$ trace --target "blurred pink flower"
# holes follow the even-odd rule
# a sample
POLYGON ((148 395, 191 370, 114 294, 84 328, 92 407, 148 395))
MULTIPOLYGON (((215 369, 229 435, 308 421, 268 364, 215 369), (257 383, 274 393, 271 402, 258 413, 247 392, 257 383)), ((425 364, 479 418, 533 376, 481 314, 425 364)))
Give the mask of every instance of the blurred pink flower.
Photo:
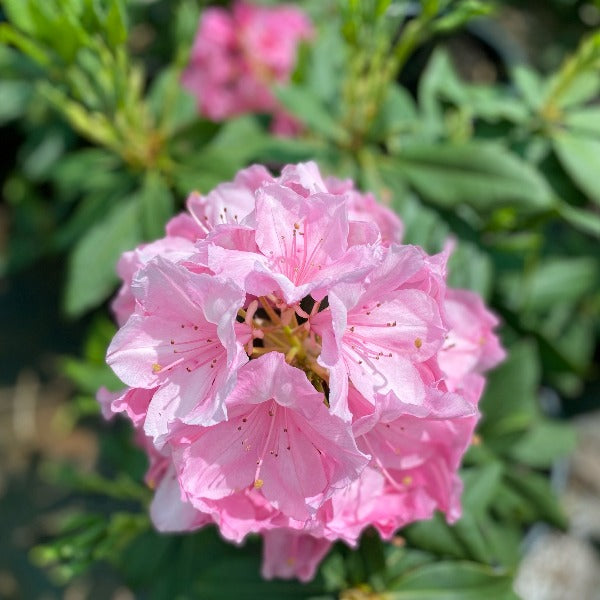
POLYGON ((197 98, 200 111, 209 118, 218 121, 234 116, 249 113, 269 113, 274 115, 273 129, 277 133, 284 135, 296 134, 299 124, 282 110, 270 89, 274 84, 287 84, 295 66, 299 43, 312 37, 313 29, 308 17, 298 8, 291 5, 263 6, 237 1, 230 12, 221 8, 208 8, 203 13, 191 53, 190 61, 182 77, 183 86, 197 98))

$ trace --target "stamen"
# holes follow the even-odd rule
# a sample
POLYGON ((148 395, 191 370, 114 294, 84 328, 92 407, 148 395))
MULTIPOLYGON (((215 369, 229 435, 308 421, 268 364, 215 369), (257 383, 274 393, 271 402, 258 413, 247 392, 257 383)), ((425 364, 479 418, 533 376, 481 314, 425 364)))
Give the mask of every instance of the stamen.
POLYGON ((261 304, 263 308, 273 323, 280 323, 280 317, 275 313, 269 302, 262 296, 258 299, 261 304))

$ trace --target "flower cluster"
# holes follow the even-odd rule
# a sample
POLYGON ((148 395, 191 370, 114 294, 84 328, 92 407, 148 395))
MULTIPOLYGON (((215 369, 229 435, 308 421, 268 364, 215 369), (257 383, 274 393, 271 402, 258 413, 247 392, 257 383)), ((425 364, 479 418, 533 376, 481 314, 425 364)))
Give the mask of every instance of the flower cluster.
POLYGON ((402 225, 394 213, 353 188, 352 182, 322 177, 315 163, 288 165, 276 179, 262 166, 251 166, 206 195, 191 194, 187 211, 169 222, 165 238, 124 254, 117 267, 124 283, 113 305, 120 327, 108 350, 107 361, 127 387, 122 393, 99 392, 105 416, 123 411, 130 417, 151 460, 148 482, 157 489, 150 511, 157 529, 164 531, 191 530, 214 522, 225 538, 240 543, 249 532, 264 536, 264 576, 311 578, 319 561, 336 539, 354 546, 364 528, 372 526, 389 539, 399 527, 442 510, 451 522, 460 516, 461 482, 456 473, 478 418, 477 403, 485 382, 482 374, 505 356, 492 328, 498 323, 475 293, 446 288, 447 251, 431 257, 418 247, 401 244, 402 225))
POLYGON ((289 5, 270 7, 248 4, 238 0, 230 11, 220 8, 209 8, 204 11, 191 53, 190 63, 184 72, 182 83, 198 100, 200 111, 213 120, 219 120, 246 113, 268 113, 274 115, 273 129, 276 133, 289 134, 296 132, 297 124, 280 106, 270 90, 272 85, 287 83, 295 66, 298 46, 301 41, 310 38, 313 33, 312 26, 306 15, 296 7, 289 5))

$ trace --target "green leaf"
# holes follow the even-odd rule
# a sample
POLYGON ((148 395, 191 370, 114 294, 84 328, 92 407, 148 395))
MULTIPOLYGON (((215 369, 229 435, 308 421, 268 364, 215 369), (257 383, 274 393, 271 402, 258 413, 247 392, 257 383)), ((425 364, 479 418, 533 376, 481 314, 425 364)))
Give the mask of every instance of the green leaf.
POLYGON ((81 239, 70 256, 64 303, 66 312, 72 316, 77 316, 101 303, 112 291, 117 281, 115 268, 117 260, 123 251, 132 249, 141 241, 140 208, 135 197, 122 201, 112 208, 104 220, 91 229, 86 236, 81 239))
POLYGON ((255 159, 259 162, 270 164, 279 164, 293 163, 311 160, 318 160, 321 167, 329 161, 332 157, 328 147, 318 140, 309 140, 298 138, 289 138, 274 136, 263 136, 261 142, 254 155, 255 159))
POLYGON ((600 140, 571 133, 567 131, 562 131, 554 133, 553 140, 553 147, 564 169, 578 187, 596 203, 600 205, 600 179, 598 175, 600 171, 600 140))
POLYGON ((94 396, 100 387, 105 387, 113 391, 117 391, 123 387, 122 382, 116 377, 111 369, 106 365, 93 363, 86 361, 68 358, 62 362, 62 371, 69 379, 75 383, 80 391, 85 392, 94 396))
POLYGON ((557 459, 565 456, 571 452, 575 446, 576 442, 575 432, 570 426, 564 423, 559 423, 544 419, 538 422, 529 430, 509 449, 508 454, 512 459, 530 466, 540 468, 549 468, 557 459))
POLYGON ((502 206, 515 206, 521 212, 545 210, 553 206, 552 194, 546 182, 535 169, 499 145, 490 143, 472 142, 458 145, 416 144, 407 147, 393 160, 396 166, 417 192, 434 204, 449 208, 465 203, 479 211, 486 212, 502 206))
POLYGON ((465 557, 486 564, 492 564, 494 557, 475 516, 466 510, 461 518, 451 527, 454 534, 464 545, 469 553, 465 557))
POLYGON ((512 523, 519 530, 517 536, 518 540, 517 545, 520 541, 521 535, 520 525, 526 523, 533 523, 538 519, 537 508, 518 491, 513 488, 506 480, 498 489, 494 504, 493 511, 499 518, 503 524, 512 523))
POLYGON ((26 55, 41 66, 46 67, 51 64, 51 58, 42 45, 34 41, 16 29, 5 23, 0 23, 0 43, 14 45, 26 55))
POLYGON ((141 210, 141 216, 144 238, 148 240, 152 240, 160 238, 164 236, 165 228, 166 223, 173 214, 174 210, 174 200, 170 190, 166 183, 160 174, 154 171, 149 171, 145 176, 142 187, 137 194, 138 200, 141 210))
POLYGON ((34 20, 32 18, 30 8, 30 2, 27 0, 3 0, 2 4, 2 8, 6 15, 8 21, 24 32, 30 34, 35 35, 36 31, 34 20))
POLYGON ((496 461, 479 467, 466 469, 461 472, 461 477, 464 484, 464 490, 462 500, 463 507, 470 512, 480 514, 486 511, 486 510, 494 500, 498 486, 501 484, 504 467, 501 462, 496 461))
POLYGON ((526 306, 538 310, 548 309, 560 302, 576 300, 596 290, 600 274, 600 263, 592 257, 588 257, 551 259, 541 264, 537 268, 525 282, 519 281, 518 285, 526 306))
POLYGON ((574 227, 581 231, 597 238, 600 238, 600 216, 591 211, 581 209, 571 206, 564 202, 560 202, 557 208, 562 218, 574 227))
POLYGON ((149 106, 161 131, 166 135, 170 136, 198 120, 198 112, 195 98, 184 90, 180 84, 181 70, 173 68, 163 70, 153 82, 147 98, 149 106))
POLYGON ((467 549, 463 543, 454 533, 451 527, 449 527, 444 518, 440 513, 435 513, 433 517, 427 521, 416 522, 403 530, 402 534, 412 546, 438 555, 455 558, 466 558, 469 554, 467 549))
POLYGON ((503 119, 518 123, 525 121, 528 117, 530 112, 525 104, 509 89, 505 89, 499 86, 474 85, 463 82, 457 75, 449 55, 445 50, 438 49, 430 60, 420 85, 419 92, 420 103, 425 119, 433 131, 438 130, 443 131, 442 107, 440 101, 449 102, 471 118, 476 117, 493 122, 503 119))
POLYGON ((436 560, 432 554, 404 546, 398 547, 389 544, 386 549, 387 553, 386 566, 386 578, 390 581, 395 579, 409 571, 426 564, 430 564, 436 560))
POLYGON ((512 590, 512 579, 508 575, 474 563, 443 561, 435 564, 425 565, 414 570, 398 580, 390 587, 390 591, 381 596, 382 600, 480 600, 484 598, 492 598, 496 600, 519 600, 512 590))
POLYGON ((543 519, 556 526, 564 529, 567 525, 567 520, 563 511, 560 506, 555 493, 552 489, 548 477, 532 471, 524 469, 519 470, 513 469, 506 472, 506 480, 510 483, 511 487, 528 500, 536 512, 538 518, 543 519))
POLYGON ((397 85, 391 85, 388 89, 385 99, 380 107, 370 132, 370 136, 374 139, 380 139, 386 137, 415 131, 419 126, 416 106, 410 94, 403 88, 397 85))
POLYGON ((497 522, 488 515, 484 514, 477 517, 478 525, 484 537, 496 564, 500 564, 507 568, 514 569, 521 559, 520 545, 521 545, 522 532, 520 526, 512 520, 497 522))
POLYGON ((479 293, 484 299, 489 297, 492 289, 494 272, 492 263, 489 255, 477 248, 474 244, 461 240, 452 254, 449 261, 448 268, 448 285, 454 288, 470 289, 479 293))
POLYGON ((600 136, 600 107, 596 106, 591 106, 582 108, 572 109, 564 116, 563 122, 574 135, 596 137, 600 136))
POLYGON ((29 101, 33 93, 33 88, 30 83, 23 81, 17 81, 5 80, 0 82, 0 97, 2 100, 0 103, 0 125, 3 125, 9 121, 22 117, 28 107, 29 101))
POLYGON ((338 143, 343 144, 348 143, 348 134, 331 116, 331 114, 327 107, 308 89, 300 86, 291 84, 287 86, 277 88, 275 92, 278 98, 287 109, 305 125, 316 132, 338 143))
POLYGON ((339 551, 332 551, 325 558, 320 566, 319 571, 323 578, 326 590, 338 590, 348 586, 347 580, 346 565, 343 557, 339 551))
POLYGON ((512 79, 516 85, 518 90, 529 107, 535 110, 539 109, 542 103, 545 88, 545 84, 537 73, 532 69, 525 65, 518 65, 511 72, 512 79))
POLYGON ((595 70, 589 70, 580 73, 570 81, 568 85, 557 99, 557 105, 563 108, 580 105, 597 97, 600 90, 600 78, 595 70))
POLYGON ((539 414, 537 403, 537 391, 540 375, 540 366, 535 346, 526 340, 510 347, 508 358, 502 364, 489 374, 486 390, 482 399, 480 408, 483 415, 481 426, 481 433, 484 439, 488 436, 496 436, 510 432, 525 430, 539 414))
POLYGON ((198 26, 200 11, 198 4, 195 0, 182 0, 177 4, 174 20, 174 40, 177 46, 178 51, 177 64, 180 65, 187 63, 189 53, 193 43, 198 26))
POLYGON ((326 105, 335 107, 340 91, 345 70, 346 48, 339 34, 339 22, 329 23, 319 30, 319 34, 311 47, 310 64, 306 74, 306 84, 310 91, 326 105))
POLYGON ((126 11, 122 0, 111 0, 109 8, 106 15, 105 21, 106 35, 110 46, 114 48, 121 46, 127 41, 127 30, 126 11))

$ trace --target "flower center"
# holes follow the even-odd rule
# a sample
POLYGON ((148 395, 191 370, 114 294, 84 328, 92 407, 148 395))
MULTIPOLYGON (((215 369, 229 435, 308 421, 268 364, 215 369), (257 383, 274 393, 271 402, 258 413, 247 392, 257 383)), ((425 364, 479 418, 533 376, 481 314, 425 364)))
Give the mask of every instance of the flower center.
POLYGON ((321 351, 321 338, 310 328, 310 316, 320 311, 325 302, 315 303, 313 299, 308 297, 298 304, 291 307, 273 296, 263 297, 251 302, 247 309, 238 311, 238 319, 243 320, 251 329, 252 337, 245 347, 250 359, 275 351, 284 354, 287 363, 303 370, 316 389, 327 394, 328 390, 327 384, 329 377, 327 370, 317 363, 317 359, 321 351), (303 306, 310 306, 309 312, 305 311, 303 306))

